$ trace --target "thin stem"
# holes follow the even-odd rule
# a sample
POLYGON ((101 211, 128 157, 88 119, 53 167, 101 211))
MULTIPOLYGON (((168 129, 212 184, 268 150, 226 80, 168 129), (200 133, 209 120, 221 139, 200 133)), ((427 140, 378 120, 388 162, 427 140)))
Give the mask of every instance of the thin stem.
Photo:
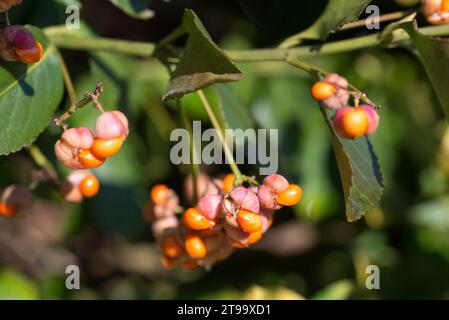
POLYGON ((208 115, 211 121, 213 126, 217 132, 224 151, 226 157, 229 163, 229 165, 236 178, 236 184, 243 182, 243 177, 236 163, 233 155, 229 148, 228 144, 226 142, 220 125, 206 97, 202 89, 197 91, 197 92, 208 115))
POLYGON ((68 30, 63 26, 57 26, 55 27, 48 27, 43 30, 45 34, 53 44, 60 48, 78 50, 87 50, 85 51, 93 50, 113 52, 136 56, 143 57, 152 57, 156 46, 152 43, 116 39, 110 38, 104 38, 81 35, 75 31, 68 30))
MULTIPOLYGON (((190 153, 191 169, 193 180, 193 187, 194 191, 193 196, 193 203, 197 202, 199 198, 198 189, 197 183, 199 174, 199 170, 198 166, 195 161, 197 156, 196 151, 196 147, 195 140, 192 138, 190 140, 190 153)), ((193 135, 193 132, 187 112, 186 107, 183 105, 179 105, 179 106, 181 110, 181 114, 185 128, 188 130, 191 138, 193 135)))
MULTIPOLYGON (((384 44, 380 34, 382 33, 374 33, 374 34, 348 39, 320 44, 314 45, 310 45, 287 49, 279 48, 265 49, 237 50, 227 51, 228 56, 233 60, 237 62, 278 61, 284 61, 289 56, 294 56, 298 58, 307 58, 351 51, 371 47, 378 46, 384 44)), ((449 25, 440 25, 421 28, 419 30, 420 33, 427 36, 449 36, 449 25)), ((405 31, 396 33, 393 33, 389 45, 398 43, 410 39, 405 31)))
MULTIPOLYGON (((415 10, 407 10, 403 11, 400 11, 388 13, 383 15, 379 16, 378 21, 381 23, 389 21, 398 20, 403 18, 412 13, 415 10)), ((339 30, 339 31, 343 31, 357 28, 366 26, 366 24, 367 20, 372 18, 365 18, 367 19, 363 19, 351 22, 343 25, 339 30)))
POLYGON ((58 175, 53 165, 36 145, 32 144, 26 147, 26 148, 30 155, 38 166, 40 166, 53 181, 57 181, 58 179, 58 175))
POLYGON ((71 105, 72 105, 76 104, 77 100, 77 96, 75 88, 64 59, 60 51, 58 49, 57 52, 59 59, 61 69, 66 87, 71 105))
MULTIPOLYGON (((381 33, 375 33, 369 35, 337 41, 313 45, 302 46, 288 49, 284 48, 255 49, 249 50, 236 50, 226 51, 227 55, 233 60, 237 62, 280 61, 284 61, 288 55, 294 56, 300 58, 314 57, 356 50, 375 46, 384 45, 383 40, 380 36, 381 33)), ((74 35, 73 31, 69 31, 64 27, 49 27, 44 29, 46 35, 54 45, 60 48, 79 50, 103 50, 141 57, 152 57, 156 46, 152 43, 121 40, 106 38, 96 38, 88 36, 74 35)), ((449 36, 449 25, 439 25, 420 28, 419 32, 427 36, 449 36)), ((388 44, 396 44, 410 38, 405 31, 392 34, 392 37, 388 44)))
POLYGON ((86 92, 83 99, 71 105, 67 111, 62 114, 59 118, 52 120, 56 125, 64 130, 65 130, 69 127, 66 122, 78 109, 83 107, 92 102, 96 108, 103 112, 103 108, 101 104, 98 100, 98 96, 99 97, 103 91, 103 86, 101 83, 97 83, 94 93, 90 93, 86 92))

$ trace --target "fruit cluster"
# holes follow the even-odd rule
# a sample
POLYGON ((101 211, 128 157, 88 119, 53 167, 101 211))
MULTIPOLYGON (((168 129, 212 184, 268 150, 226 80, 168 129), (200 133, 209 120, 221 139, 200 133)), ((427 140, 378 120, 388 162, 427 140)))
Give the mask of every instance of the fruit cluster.
POLYGON ((374 134, 377 130, 380 118, 375 108, 369 105, 362 105, 354 107, 348 105, 351 92, 348 89, 348 83, 346 79, 337 74, 333 73, 328 75, 321 81, 317 82, 312 86, 311 93, 314 98, 322 103, 326 107, 336 111, 333 120, 333 125, 336 132, 342 138, 354 139, 363 136, 368 136, 374 134))
POLYGON ((117 153, 121 148, 129 133, 128 125, 128 121, 125 115, 119 111, 111 111, 109 112, 103 112, 97 119, 94 126, 94 135, 89 129, 84 127, 78 128, 71 128, 64 131, 61 137, 55 144, 55 153, 58 160, 66 167, 74 170, 98 168, 110 157, 117 153))
POLYGON ((27 30, 24 26, 18 25, 10 25, 12 26, 7 26, 0 31, 0 56, 3 60, 10 61, 20 61, 26 64, 31 64, 40 61, 43 55, 43 45, 35 39, 32 33, 27 30))
POLYGON ((434 25, 445 24, 449 23, 449 0, 423 0, 422 9, 423 7, 423 13, 429 23, 434 25))
MULTIPOLYGON (((246 187, 242 185, 235 185, 236 180, 234 174, 228 174, 222 179, 212 179, 205 175, 199 175, 196 188, 199 199, 196 206, 182 210, 179 206, 179 199, 174 190, 170 189, 165 185, 156 185, 151 189, 150 201, 143 210, 144 218, 152 224, 152 230, 159 246, 163 250, 162 264, 168 268, 173 268, 178 264, 187 270, 191 270, 200 266, 209 268, 216 263, 225 259, 231 255, 235 248, 246 248, 260 240, 262 236, 272 225, 274 211, 286 206, 293 206, 300 202, 302 195, 302 190, 298 185, 289 183, 282 175, 274 174, 266 177, 260 186, 253 183, 246 187), (181 220, 176 217, 177 212, 183 212, 181 220)), ((193 178, 186 182, 185 191, 187 198, 191 198, 193 194, 193 178)))
POLYGON ((26 211, 30 209, 32 204, 32 196, 29 190, 23 187, 15 185, 10 185, 4 190, 0 194, 0 216, 5 218, 9 218, 26 211))

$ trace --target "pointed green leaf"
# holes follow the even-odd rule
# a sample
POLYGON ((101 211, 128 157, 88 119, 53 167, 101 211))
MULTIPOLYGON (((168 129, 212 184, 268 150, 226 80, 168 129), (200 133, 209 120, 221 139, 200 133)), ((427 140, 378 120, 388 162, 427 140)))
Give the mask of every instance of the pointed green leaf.
POLYGON ((449 120, 449 40, 445 39, 426 36, 422 35, 417 29, 416 21, 404 23, 401 27, 408 33, 418 52, 422 61, 424 67, 437 95, 447 119, 449 120))
POLYGON ((0 155, 8 154, 19 150, 24 146, 32 143, 41 132, 50 124, 52 116, 61 101, 64 87, 58 57, 54 47, 48 44, 47 40, 39 29, 32 27, 27 27, 44 46, 44 54, 40 62, 30 65, 26 65, 19 62, 0 62, 0 155))
POLYGON ((280 46, 285 48, 294 46, 300 43, 302 39, 322 40, 326 39, 330 32, 335 32, 341 26, 346 23, 356 20, 367 6, 372 0, 329 0, 325 9, 318 19, 309 27, 305 30, 286 39, 280 46))
POLYGON ((345 199, 345 209, 348 222, 353 222, 359 219, 377 206, 383 193, 383 188, 382 177, 378 161, 371 144, 367 138, 363 137, 355 139, 344 139, 339 137, 334 130, 328 111, 323 106, 321 109, 331 134, 331 139, 341 177, 345 199))
POLYGON ((175 98, 180 98, 185 94, 199 90, 214 83, 236 81, 240 80, 243 77, 241 72, 218 46, 212 40, 201 22, 192 10, 185 10, 182 27, 188 34, 188 39, 180 62, 173 74, 166 93, 163 98, 164 101, 175 98))

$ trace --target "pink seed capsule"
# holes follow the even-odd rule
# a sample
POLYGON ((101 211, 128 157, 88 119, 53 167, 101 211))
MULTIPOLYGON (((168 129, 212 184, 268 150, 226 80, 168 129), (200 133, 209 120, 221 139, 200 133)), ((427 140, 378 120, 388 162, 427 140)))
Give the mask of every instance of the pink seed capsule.
POLYGON ((348 85, 348 81, 343 77, 335 73, 331 73, 324 78, 323 81, 334 85, 336 89, 335 93, 330 97, 321 101, 327 108, 336 110, 343 107, 347 105, 350 96, 348 90, 347 91, 348 85))
POLYGON ((271 210, 276 210, 282 207, 277 203, 275 199, 279 194, 287 189, 290 183, 281 175, 277 174, 273 174, 264 178, 262 185, 258 188, 258 198, 262 207, 263 208, 271 210))
POLYGON ((230 193, 230 197, 233 202, 233 206, 237 209, 244 209, 250 211, 254 213, 258 213, 260 209, 259 201, 257 195, 252 191, 246 188, 242 187, 238 187, 233 189, 230 193))
POLYGON ((368 119, 368 126, 367 135, 371 135, 375 133, 377 131, 379 124, 380 117, 376 110, 371 107, 372 106, 366 105, 362 105, 358 107, 361 108, 366 112, 368 119))
POLYGON ((263 209, 265 210, 261 210, 259 214, 262 220, 262 233, 265 233, 271 226, 273 221, 274 211, 272 210, 263 209))
POLYGON ((243 246, 248 246, 248 239, 250 235, 250 234, 242 230, 241 228, 232 226, 228 224, 225 224, 224 228, 227 235, 230 239, 242 245, 243 246))
POLYGON ((78 157, 80 149, 81 150, 89 149, 93 143, 93 138, 92 134, 89 129, 85 128, 72 128, 65 131, 55 145, 55 154, 58 160, 65 166, 69 168, 74 170, 83 169, 84 167, 80 162, 78 157))
POLYGON ((103 112, 97 119, 94 126, 94 131, 97 139, 106 139, 104 140, 112 139, 120 137, 127 137, 129 132, 128 125, 128 121, 126 117, 122 112, 118 111, 103 112))
POLYGON ((354 109, 351 107, 343 107, 336 111, 336 112, 333 118, 333 125, 336 132, 339 136, 345 138, 349 138, 343 129, 342 120, 345 114, 352 109, 354 109))
POLYGON ((199 212, 206 217, 211 220, 215 221, 220 212, 221 208, 222 200, 222 196, 218 195, 210 194, 203 196, 198 202, 196 207, 199 212))
POLYGON ((93 142, 93 136, 91 132, 88 128, 83 127, 79 128, 72 128, 67 130, 62 134, 61 139, 64 143, 74 148, 79 149, 88 149, 92 146, 93 142))
POLYGON ((273 209, 277 207, 277 204, 275 200, 275 197, 268 187, 263 184, 259 187, 258 192, 258 197, 261 207, 264 208, 273 209))
POLYGON ((14 25, 12 26, 8 26, 3 29, 2 32, 9 46, 18 49, 26 49, 34 47, 36 45, 36 41, 32 33, 27 30, 24 26, 18 25, 14 25))
POLYGON ((264 178, 263 183, 271 192, 276 193, 276 194, 286 190, 288 188, 289 182, 281 175, 277 174, 273 174, 264 178))

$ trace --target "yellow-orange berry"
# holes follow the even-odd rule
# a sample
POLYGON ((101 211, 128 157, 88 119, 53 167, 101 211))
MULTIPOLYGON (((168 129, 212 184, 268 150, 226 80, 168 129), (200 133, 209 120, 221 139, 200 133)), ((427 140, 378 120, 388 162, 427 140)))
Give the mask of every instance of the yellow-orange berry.
POLYGON ((91 150, 87 149, 83 149, 85 150, 80 150, 78 154, 79 163, 83 166, 84 169, 88 169, 97 168, 101 166, 105 161, 105 159, 103 158, 99 158, 92 154, 91 150))
POLYGON ((248 233, 252 233, 258 231, 262 228, 262 224, 263 224, 261 217, 257 214, 244 209, 240 209, 237 216, 237 220, 239 227, 243 230, 248 233))
POLYGON ((92 145, 91 150, 92 154, 99 158, 107 158, 112 156, 118 152, 121 148, 125 139, 126 138, 122 136, 117 138, 105 140, 106 139, 95 139, 92 145))
POLYGON ((330 97, 334 94, 336 89, 335 88, 332 84, 322 81, 321 82, 317 82, 313 85, 311 89, 311 93, 314 99, 318 100, 322 100, 326 99, 330 97))
POLYGON ((223 189, 224 193, 229 193, 234 187, 235 179, 235 175, 231 173, 229 174, 227 174, 223 179, 223 189))
POLYGON ((369 124, 368 117, 365 111, 361 108, 353 108, 347 111, 343 116, 341 120, 341 126, 344 134, 350 138, 356 138, 364 135, 367 133, 369 124))
POLYGON ((199 236, 192 234, 186 236, 185 243, 185 249, 188 255, 192 258, 196 259, 200 259, 205 257, 207 252, 206 246, 204 242, 199 236))
POLYGON ((287 189, 280 193, 279 194, 276 198, 276 202, 281 205, 288 206, 292 206, 297 204, 301 201, 302 195, 302 190, 298 185, 294 184, 290 184, 287 189))
POLYGON ((0 203, 0 215, 7 218, 11 217, 17 213, 17 207, 13 205, 9 205, 5 203, 1 202, 0 203))
POLYGON ((158 205, 162 205, 166 202, 169 190, 167 186, 163 184, 156 184, 151 190, 150 194, 150 198, 154 204, 158 205))
POLYGON ((89 198, 93 197, 98 193, 100 186, 100 184, 98 180, 94 175, 90 174, 89 174, 80 182, 79 187, 80 190, 83 197, 89 198))
POLYGON ((184 212, 183 217, 183 221, 185 225, 194 230, 204 230, 209 229, 215 225, 215 223, 207 218, 198 211, 197 209, 193 208, 189 208, 184 212))
POLYGON ((262 230, 260 230, 255 232, 254 232, 250 234, 247 240, 248 245, 251 245, 255 243, 261 239, 263 232, 262 234, 262 230))
POLYGON ((38 62, 42 58, 43 52, 43 48, 41 43, 37 42, 36 43, 33 47, 25 49, 16 48, 15 52, 17 56, 21 62, 26 64, 30 64, 38 62))
POLYGON ((180 257, 183 251, 183 249, 181 245, 177 239, 173 236, 169 236, 164 239, 164 240, 162 244, 162 248, 164 252, 164 255, 170 258, 176 259, 176 258, 180 257))
POLYGON ((176 263, 176 259, 174 259, 164 255, 161 259, 161 264, 167 269, 173 269, 175 267, 176 263))

